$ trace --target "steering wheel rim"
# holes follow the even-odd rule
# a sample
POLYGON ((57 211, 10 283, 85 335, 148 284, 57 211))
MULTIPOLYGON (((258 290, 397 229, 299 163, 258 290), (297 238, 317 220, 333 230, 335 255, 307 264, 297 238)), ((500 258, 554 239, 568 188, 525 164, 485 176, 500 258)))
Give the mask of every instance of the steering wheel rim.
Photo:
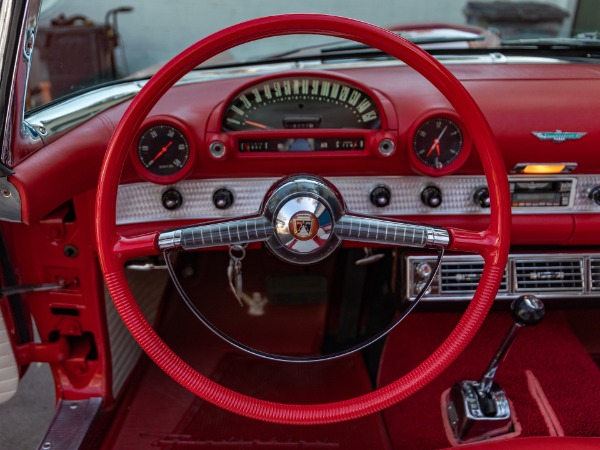
POLYGON ((95 230, 101 269, 117 310, 133 337, 147 354, 165 373, 194 394, 224 409, 253 419, 286 424, 323 424, 353 419, 379 411, 408 397, 430 382, 455 360, 472 339, 490 309, 501 281, 508 254, 510 227, 510 201, 507 176, 502 158, 488 123, 469 93, 451 73, 427 53, 390 31, 352 19, 314 14, 293 14, 255 19, 222 30, 197 42, 174 58, 150 79, 129 106, 115 130, 102 165, 97 193, 95 230), (136 132, 152 108, 171 86, 190 70, 212 57, 235 46, 263 38, 291 34, 317 34, 353 40, 379 49, 411 66, 439 90, 460 115, 478 150, 489 188, 491 203, 491 218, 489 227, 480 233, 449 228, 450 242, 448 249, 478 253, 484 258, 485 264, 481 281, 465 313, 451 334, 430 356, 412 371, 390 384, 356 398, 324 404, 298 405, 271 402, 247 396, 226 388, 211 380, 188 365, 165 344, 142 314, 125 280, 123 265, 128 256, 152 253, 156 248, 155 234, 126 239, 117 233, 115 207, 120 176, 128 151, 133 145, 136 132))

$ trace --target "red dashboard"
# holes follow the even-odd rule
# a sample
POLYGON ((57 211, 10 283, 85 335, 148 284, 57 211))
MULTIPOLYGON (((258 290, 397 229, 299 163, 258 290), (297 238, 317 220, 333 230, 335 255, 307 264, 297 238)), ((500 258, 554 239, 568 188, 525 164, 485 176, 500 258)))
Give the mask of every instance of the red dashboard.
MULTIPOLYGON (((348 64, 349 68, 321 71, 287 71, 256 75, 236 72, 217 80, 197 76, 173 88, 150 113, 138 138, 154 126, 174 126, 180 133, 185 150, 179 169, 166 175, 151 173, 139 157, 143 143, 131 150, 131 158, 122 175, 124 193, 133 204, 153 203, 154 215, 123 219, 124 224, 174 220, 199 220, 251 212, 259 206, 265 187, 254 193, 260 178, 264 184, 293 173, 312 173, 335 180, 347 187, 349 208, 419 220, 425 216, 430 223, 482 228, 487 221, 487 210, 478 206, 472 196, 485 185, 477 152, 471 152, 469 132, 441 94, 413 70, 400 64, 383 64, 375 69, 348 64), (231 183, 237 201, 255 194, 241 209, 219 210, 210 201, 199 204, 188 198, 189 213, 167 211, 160 202, 163 191, 179 183, 182 193, 209 190, 208 196, 231 183), (251 122, 276 120, 260 127, 227 126, 243 103, 261 87, 260 98, 281 83, 284 100, 266 106, 250 104, 253 116, 243 118, 251 122), (330 116, 336 119, 328 126, 326 113, 310 111, 321 97, 309 94, 316 87, 322 90, 323 80, 349 87, 330 116), (447 151, 461 150, 457 157, 444 164, 419 158, 418 150, 437 158, 436 125, 443 129, 450 123, 461 139, 442 144, 447 151), (376 207, 370 200, 373 189, 383 183, 393 193, 388 206, 376 207), (432 185, 442 191, 443 201, 437 208, 424 203, 421 192, 432 185), (155 194, 136 200, 127 191, 140 183, 155 194), (369 109, 363 112, 377 118, 365 125, 354 121, 366 99, 369 109), (290 114, 288 109, 308 104, 302 114, 290 114), (288 142, 296 142, 300 151, 290 151, 288 142), (335 150, 314 147, 315 138, 320 147, 335 146, 335 150), (349 111, 347 118, 340 118, 339 111, 349 111)), ((595 126, 599 107, 592 99, 600 92, 600 74, 592 65, 549 62, 538 64, 520 61, 504 64, 457 64, 447 66, 461 80, 482 109, 499 142, 511 180, 573 182, 567 207, 523 202, 513 207, 513 244, 598 245, 600 237, 594 232, 600 207, 590 197, 591 190, 600 183, 600 163, 594 151, 600 141, 600 130, 595 126), (573 172, 549 176, 512 174, 511 170, 522 163, 573 164, 573 172), (552 139, 552 133, 581 133, 578 139, 552 139), (550 138, 542 139, 534 133, 549 133, 550 138), (544 226, 551 217, 553 227, 544 226)), ((13 180, 20 190, 24 222, 34 223, 70 199, 95 188, 101 159, 115 126, 128 104, 124 103, 102 113, 45 146, 20 164, 13 180)), ((552 190, 539 193, 541 200, 557 200, 552 190)))

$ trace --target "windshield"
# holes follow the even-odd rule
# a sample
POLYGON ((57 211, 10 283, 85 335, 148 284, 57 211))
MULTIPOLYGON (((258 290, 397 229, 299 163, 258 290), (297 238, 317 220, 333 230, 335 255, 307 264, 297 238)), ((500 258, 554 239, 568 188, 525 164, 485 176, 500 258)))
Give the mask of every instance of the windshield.
MULTIPOLYGON (((203 37, 233 24, 260 16, 289 13, 322 13, 351 17, 394 30, 427 49, 474 49, 500 47, 505 39, 570 37, 584 33, 595 38, 600 25, 599 1, 591 0, 556 0, 541 2, 514 2, 414 0, 346 0, 342 2, 307 0, 299 2, 276 1, 244 2, 237 0, 132 1, 125 5, 113 0, 44 0, 30 70, 27 109, 37 108, 53 100, 108 82, 149 77, 167 61, 185 48, 203 37)), ((353 50, 346 42, 335 42, 331 37, 295 35, 262 40, 233 49, 207 62, 203 66, 273 61, 280 57, 289 57, 324 54, 331 52, 353 50)))

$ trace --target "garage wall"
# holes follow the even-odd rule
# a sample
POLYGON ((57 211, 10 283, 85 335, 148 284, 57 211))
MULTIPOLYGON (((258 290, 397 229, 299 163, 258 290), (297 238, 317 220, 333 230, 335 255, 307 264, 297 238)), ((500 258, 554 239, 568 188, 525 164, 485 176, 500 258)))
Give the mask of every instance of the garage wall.
MULTIPOLYGON (((462 11, 468 0, 449 1, 401 0, 305 0, 294 2, 287 0, 179 0, 45 0, 46 9, 40 18, 43 23, 63 12, 67 15, 82 14, 99 23, 103 23, 105 14, 109 9, 125 5, 134 6, 134 12, 118 15, 123 46, 117 56, 118 63, 123 66, 126 62, 132 72, 157 63, 156 55, 173 56, 200 38, 229 25, 262 15, 263 10, 273 14, 304 12, 339 14, 340 8, 351 12, 352 17, 384 26, 402 23, 430 21, 432 17, 443 17, 446 23, 465 23, 462 11), (199 10, 199 4, 203 5, 203 15, 189 13, 199 10), (167 2, 170 7, 159 14, 156 7, 161 6, 163 10, 167 2)), ((271 40, 235 50, 235 56, 242 57, 248 51, 265 54, 271 53, 274 45, 271 40)), ((549 0, 553 4, 570 9, 574 0, 549 0)), ((278 41, 282 47, 293 46, 294 37, 286 37, 278 41)), ((331 38, 312 37, 311 42, 331 41, 331 38)))

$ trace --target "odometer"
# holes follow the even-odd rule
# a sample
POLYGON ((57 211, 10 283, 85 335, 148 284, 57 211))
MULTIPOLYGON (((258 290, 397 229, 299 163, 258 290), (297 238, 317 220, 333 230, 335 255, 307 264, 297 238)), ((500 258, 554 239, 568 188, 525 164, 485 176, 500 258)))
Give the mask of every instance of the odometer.
POLYGON ((231 100, 225 111, 222 124, 223 130, 230 131, 284 129, 377 129, 381 127, 381 119, 377 104, 364 89, 336 78, 310 77, 299 76, 274 78, 244 89, 231 100))
POLYGON ((287 152, 302 152, 325 151, 356 151, 365 149, 365 139, 361 138, 290 138, 288 139, 240 139, 238 142, 239 151, 243 153, 264 153, 287 152))

